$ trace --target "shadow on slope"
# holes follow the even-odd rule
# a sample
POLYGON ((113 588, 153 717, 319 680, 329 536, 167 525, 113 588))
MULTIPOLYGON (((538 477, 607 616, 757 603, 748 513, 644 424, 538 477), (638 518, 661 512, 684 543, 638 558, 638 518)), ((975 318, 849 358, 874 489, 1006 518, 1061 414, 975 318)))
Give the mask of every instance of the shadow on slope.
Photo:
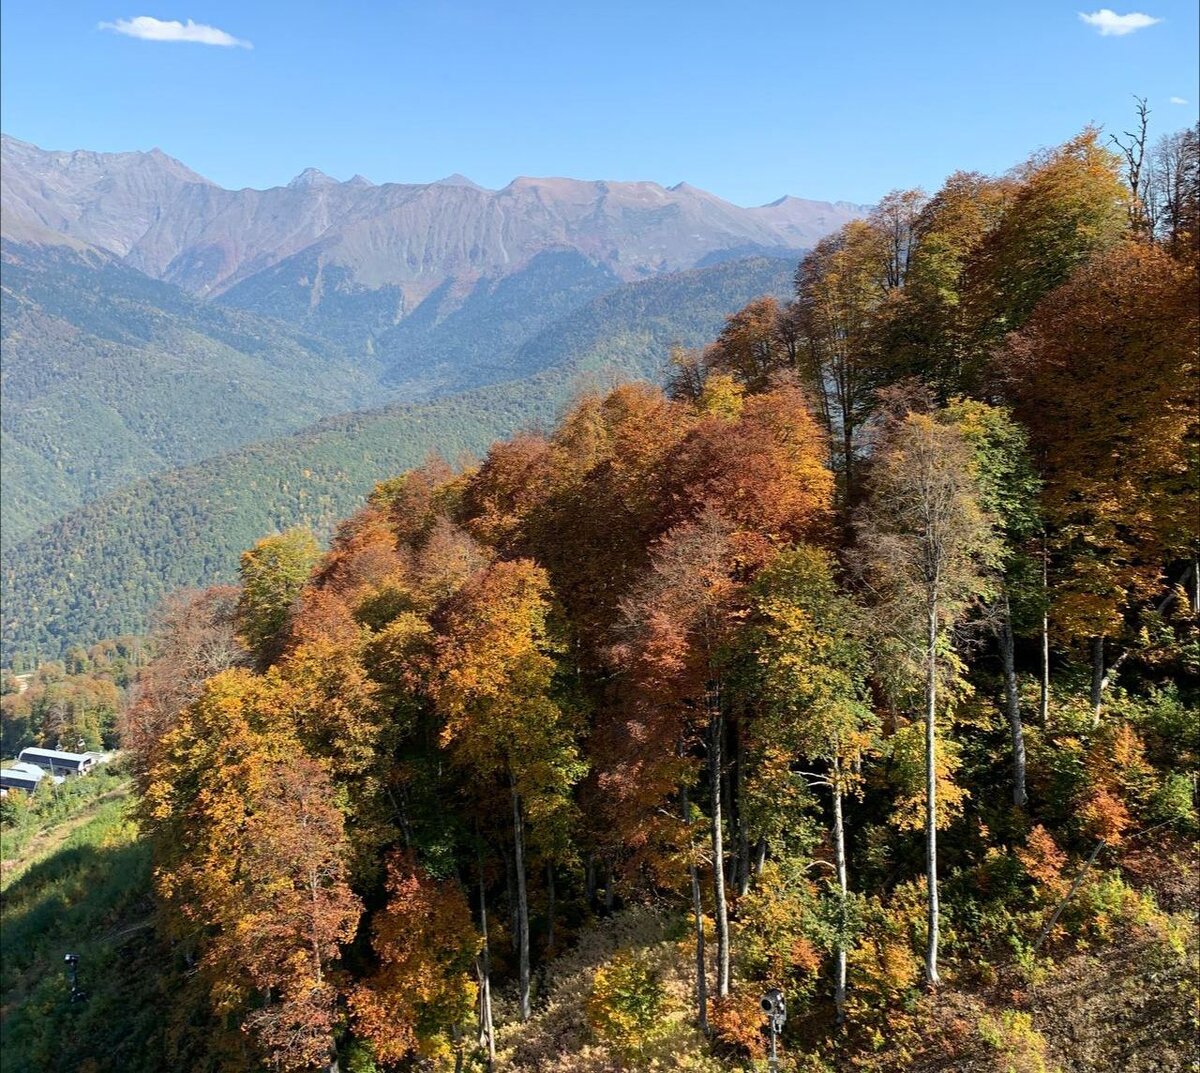
POLYGON ((152 1073, 167 1067, 163 1054, 164 977, 173 955, 153 932, 149 847, 139 841, 126 813, 127 800, 107 801, 89 821, 74 831, 59 849, 21 874, 3 893, 0 984, 2 996, 3 1066, 5 1070, 86 1070, 90 1073, 152 1073), (63 959, 68 951, 80 955, 80 985, 87 993, 86 1001, 71 1003, 63 959))

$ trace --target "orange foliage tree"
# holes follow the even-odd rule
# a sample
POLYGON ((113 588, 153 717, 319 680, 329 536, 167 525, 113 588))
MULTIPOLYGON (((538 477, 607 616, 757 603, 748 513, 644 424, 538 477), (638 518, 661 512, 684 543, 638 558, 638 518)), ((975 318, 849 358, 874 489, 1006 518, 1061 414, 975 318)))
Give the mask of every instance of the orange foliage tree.
POLYGON ((377 967, 355 986, 349 1000, 357 1032, 371 1042, 376 1058, 387 1063, 400 1061, 412 1055, 434 1057, 462 1044, 462 1026, 470 1017, 476 989, 469 975, 480 945, 462 889, 454 881, 434 879, 408 855, 393 851, 387 862, 387 903, 372 919, 371 936, 377 967))
POLYGON ((1092 639, 1095 674, 1092 701, 1098 712, 1103 685, 1104 638, 1122 634, 1128 614, 1161 595, 1164 564, 1194 553, 1200 531, 1194 506, 1200 487, 1194 453, 1200 430, 1195 401, 1198 393, 1196 281, 1194 271, 1151 244, 1129 242, 1095 258, 1045 300, 1024 330, 1009 341, 1006 361, 1018 414, 1029 427, 1033 449, 1045 477, 1043 508, 1052 527, 1055 564, 1053 615, 1068 639, 1092 639))
POLYGON ((151 769, 141 809, 143 823, 156 848, 156 887, 178 936, 197 944, 217 1013, 238 1013, 265 1055, 285 1069, 303 1070, 332 1061, 338 990, 328 970, 356 929, 361 907, 346 882, 343 816, 333 802, 327 766, 305 756, 288 715, 276 702, 271 684, 240 669, 215 676, 163 741, 161 755, 151 769))

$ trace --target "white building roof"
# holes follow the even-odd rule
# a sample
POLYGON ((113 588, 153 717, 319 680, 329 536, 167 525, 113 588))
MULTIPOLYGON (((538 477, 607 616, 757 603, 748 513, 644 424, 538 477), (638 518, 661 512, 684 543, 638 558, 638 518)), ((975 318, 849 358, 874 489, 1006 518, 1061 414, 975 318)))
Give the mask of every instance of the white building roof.
POLYGON ((44 771, 36 765, 21 761, 17 761, 2 770, 7 773, 26 775, 35 779, 39 779, 45 775, 44 771))
POLYGON ((68 752, 32 747, 21 750, 19 759, 27 756, 58 761, 65 763, 79 764, 90 758, 88 754, 68 752))

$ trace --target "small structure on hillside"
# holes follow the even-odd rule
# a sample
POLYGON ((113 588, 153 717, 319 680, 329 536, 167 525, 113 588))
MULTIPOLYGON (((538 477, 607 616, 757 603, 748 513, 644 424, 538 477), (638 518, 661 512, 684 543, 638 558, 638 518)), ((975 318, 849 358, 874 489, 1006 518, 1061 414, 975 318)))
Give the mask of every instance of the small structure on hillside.
POLYGON ((18 757, 19 761, 34 765, 52 775, 79 775, 87 773, 97 764, 94 754, 66 752, 41 748, 31 747, 21 751, 18 757))
POLYGON ((50 776, 37 764, 19 761, 7 767, 0 769, 0 791, 6 794, 9 789, 21 790, 27 793, 35 793, 42 779, 49 777, 56 783, 63 781, 61 777, 50 776))

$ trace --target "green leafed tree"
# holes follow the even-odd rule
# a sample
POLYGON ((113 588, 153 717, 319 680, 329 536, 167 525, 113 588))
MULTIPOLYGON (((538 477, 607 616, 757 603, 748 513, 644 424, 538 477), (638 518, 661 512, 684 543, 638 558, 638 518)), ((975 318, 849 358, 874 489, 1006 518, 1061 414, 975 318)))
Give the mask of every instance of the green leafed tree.
POLYGON ((270 663, 278 654, 289 613, 320 555, 319 545, 311 531, 299 528, 263 538, 241 556, 240 571, 242 590, 237 611, 240 636, 261 664, 270 663))
POLYGON ((782 552, 754 578, 751 588, 752 624, 748 635, 763 713, 753 728, 758 776, 753 782, 768 790, 761 809, 780 809, 780 784, 795 780, 794 768, 797 758, 823 763, 826 770, 799 774, 829 789, 832 807, 831 831, 841 925, 835 944, 835 1001, 839 1020, 845 1017, 847 951, 844 930, 849 889, 843 803, 847 793, 856 787, 858 762, 876 735, 876 720, 868 701, 859 615, 850 599, 838 592, 829 554, 806 545, 782 552))

